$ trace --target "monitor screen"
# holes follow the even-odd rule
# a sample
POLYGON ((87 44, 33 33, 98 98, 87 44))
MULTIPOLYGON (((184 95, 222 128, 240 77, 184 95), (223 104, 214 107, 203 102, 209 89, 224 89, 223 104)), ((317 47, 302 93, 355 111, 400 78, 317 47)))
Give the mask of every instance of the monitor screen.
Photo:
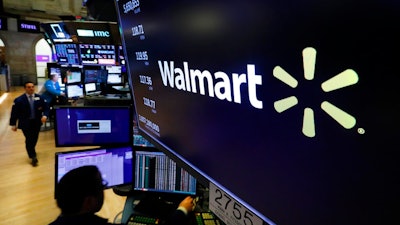
POLYGON ((221 217, 226 224, 242 224, 242 220, 234 221, 234 206, 240 206, 242 214, 252 215, 252 225, 259 224, 258 218, 268 224, 337 224, 343 221, 348 224, 378 224, 389 215, 398 217, 390 206, 394 195, 398 195, 399 186, 396 179, 399 170, 397 141, 400 137, 398 112, 394 107, 398 102, 398 87, 400 80, 398 71, 399 35, 396 31, 400 17, 399 1, 331 1, 309 0, 275 1, 258 0, 246 1, 211 0, 195 1, 164 1, 149 0, 138 2, 116 1, 126 56, 128 73, 137 112, 140 133, 175 160, 193 172, 197 179, 204 177, 214 192, 230 196, 230 203, 218 208, 217 199, 226 204, 226 199, 210 195, 210 209, 221 217))
POLYGON ((132 146, 122 146, 118 147, 109 147, 72 151, 56 152, 55 155, 55 183, 58 183, 63 176, 71 170, 80 167, 88 165, 94 165, 98 167, 102 175, 103 180, 107 182, 107 188, 124 185, 132 184, 133 173, 133 153, 132 146))
POLYGON ((70 146, 85 146, 128 145, 132 145, 133 142, 132 113, 131 107, 127 106, 77 106, 73 107, 63 106, 57 106, 55 109, 55 142, 57 147, 70 146))
POLYGON ((120 74, 108 74, 107 80, 107 84, 119 84, 123 83, 122 75, 120 74))
POLYGON ((86 94, 97 91, 97 84, 95 83, 85 83, 85 92, 86 94))
POLYGON ((84 93, 83 86, 82 84, 67 84, 69 85, 65 85, 66 92, 66 96, 73 99, 76 98, 80 98, 84 97, 84 93))
POLYGON ((58 82, 60 86, 61 89, 62 87, 62 90, 65 90, 65 83, 63 83, 63 80, 61 76, 58 77, 58 82))
POLYGON ((115 47, 114 45, 98 44, 79 44, 80 54, 81 59, 82 61, 82 65, 115 65, 116 63, 116 54, 115 47))
MULTIPOLYGON (((71 36, 74 36, 79 43, 104 45, 102 44, 110 45, 121 45, 120 36, 118 26, 116 22, 100 21, 65 21, 64 23, 70 32, 71 36)), ((110 14, 114 13, 114 7, 110 8, 104 8, 108 6, 103 4, 104 2, 98 4, 102 9, 95 13, 104 14, 110 14)), ((109 3, 113 4, 110 0, 109 3)))
POLYGON ((81 83, 82 81, 82 68, 78 67, 61 67, 61 75, 63 83, 70 84, 77 83, 81 83))
POLYGON ((103 67, 84 67, 84 83, 107 83, 108 75, 108 74, 107 70, 102 68, 103 67))
POLYGON ((120 66, 107 66, 106 68, 108 73, 107 82, 107 84, 122 84, 123 82, 122 71, 122 67, 120 66))
POLYGON ((81 82, 81 72, 79 71, 71 71, 71 72, 66 74, 67 79, 67 83, 72 83, 81 82))
POLYGON ((155 148, 149 147, 137 147, 136 145, 134 153, 134 190, 147 192, 168 193, 190 195, 196 195, 196 179, 192 176, 175 162, 163 153, 155 148))
POLYGON ((57 74, 60 78, 61 76, 61 69, 59 64, 55 63, 47 63, 47 68, 48 76, 49 78, 51 74, 57 74))
POLYGON ((55 43, 66 42, 72 42, 71 36, 66 27, 64 23, 65 22, 50 22, 48 23, 41 23, 41 27, 45 30, 45 32, 50 39, 55 43))
POLYGON ((53 46, 55 46, 56 55, 58 63, 64 65, 79 65, 81 64, 79 56, 79 52, 78 49, 77 44, 71 43, 57 43, 53 46))

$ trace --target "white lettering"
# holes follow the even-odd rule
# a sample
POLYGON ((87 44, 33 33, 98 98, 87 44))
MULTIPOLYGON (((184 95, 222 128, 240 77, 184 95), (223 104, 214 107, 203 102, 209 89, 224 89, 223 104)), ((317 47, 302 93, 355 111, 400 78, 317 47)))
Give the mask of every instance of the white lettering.
POLYGON ((36 30, 36 26, 34 25, 21 23, 20 27, 21 25, 21 28, 33 30, 36 30))
POLYGON ((132 0, 130 1, 126 2, 128 3, 123 4, 124 12, 125 14, 128 13, 128 12, 134 10, 137 6, 138 8, 140 4, 139 0, 132 0))
POLYGON ((110 35, 108 31, 93 31, 95 36, 98 37, 110 37, 110 35))
POLYGON ((231 102, 232 98, 235 103, 241 104, 242 98, 241 87, 247 84, 248 95, 250 104, 254 107, 259 109, 263 109, 263 102, 257 98, 257 86, 262 85, 262 76, 255 73, 255 65, 251 64, 247 64, 247 73, 238 74, 233 72, 231 80, 226 73, 221 71, 215 72, 213 75, 209 70, 189 69, 188 62, 183 62, 183 69, 174 67, 174 61, 163 61, 159 60, 158 63, 161 76, 164 86, 168 86, 180 90, 196 93, 198 88, 201 95, 206 95, 206 91, 208 91, 208 96, 212 97, 216 97, 221 100, 225 100, 231 102))

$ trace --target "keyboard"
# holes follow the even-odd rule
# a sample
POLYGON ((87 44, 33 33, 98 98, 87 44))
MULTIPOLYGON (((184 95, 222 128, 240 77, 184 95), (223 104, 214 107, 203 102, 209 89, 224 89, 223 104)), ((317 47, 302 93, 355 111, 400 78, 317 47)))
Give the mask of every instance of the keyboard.
POLYGON ((224 223, 217 218, 210 212, 196 212, 195 214, 195 218, 196 222, 194 222, 198 225, 224 225, 224 223))
POLYGON ((128 225, 157 225, 161 223, 160 219, 152 217, 140 215, 131 215, 127 224, 128 225))

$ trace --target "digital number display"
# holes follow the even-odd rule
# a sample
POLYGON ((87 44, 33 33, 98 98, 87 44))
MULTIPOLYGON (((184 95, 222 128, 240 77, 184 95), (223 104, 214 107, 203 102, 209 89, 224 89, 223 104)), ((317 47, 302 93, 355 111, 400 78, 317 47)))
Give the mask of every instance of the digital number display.
POLYGON ((209 199, 209 209, 213 212, 222 220, 227 224, 244 225, 263 225, 262 220, 244 206, 223 190, 219 188, 214 184, 210 182, 209 199))

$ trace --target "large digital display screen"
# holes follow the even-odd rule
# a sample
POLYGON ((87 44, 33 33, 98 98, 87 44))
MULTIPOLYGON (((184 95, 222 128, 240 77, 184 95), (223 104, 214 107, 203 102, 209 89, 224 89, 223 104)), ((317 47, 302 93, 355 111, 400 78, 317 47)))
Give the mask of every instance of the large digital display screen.
POLYGON ((72 40, 69 32, 64 22, 50 22, 46 23, 42 23, 40 24, 41 26, 45 31, 45 32, 51 40, 55 43, 61 43, 70 42, 74 41, 72 40))
POLYGON ((395 218, 393 195, 397 195, 399 188, 397 181, 399 152, 396 147, 400 135, 398 114, 396 110, 399 80, 397 64, 400 37, 395 31, 400 14, 399 2, 392 1, 329 1, 303 0, 267 1, 263 0, 245 1, 179 1, 138 1, 116 0, 128 70, 138 117, 139 131, 155 145, 182 163, 210 181, 210 208, 228 224, 260 224, 259 219, 268 224, 380 224, 382 218, 395 218))
POLYGON ((79 51, 77 45, 78 44, 70 43, 57 43, 53 46, 55 46, 56 55, 58 63, 62 65, 79 65, 81 64, 79 55, 79 51))
POLYGON ((114 45, 98 44, 79 44, 80 54, 82 65, 115 65, 116 61, 116 54, 115 47, 114 45))
POLYGON ((55 133, 56 145, 57 147, 70 146, 105 146, 110 145, 114 146, 121 145, 132 145, 133 142, 132 113, 131 107, 127 106, 77 106, 73 107, 63 106, 57 106, 55 110, 55 133))

